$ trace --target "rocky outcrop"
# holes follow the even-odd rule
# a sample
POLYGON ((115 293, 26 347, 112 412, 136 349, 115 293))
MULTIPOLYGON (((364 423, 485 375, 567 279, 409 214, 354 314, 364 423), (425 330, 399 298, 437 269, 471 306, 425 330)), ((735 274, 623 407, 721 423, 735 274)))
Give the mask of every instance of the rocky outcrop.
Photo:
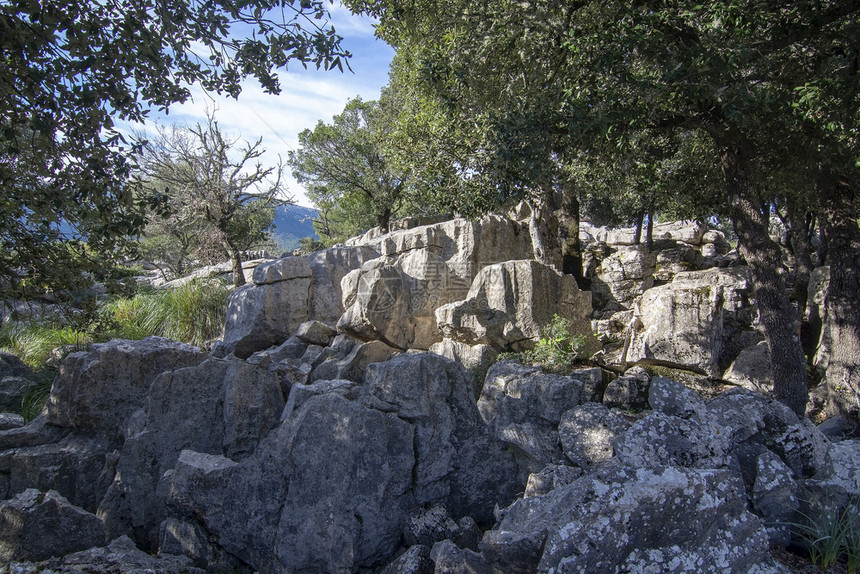
POLYGON ((377 252, 368 246, 334 248, 304 256, 288 257, 257 266, 253 276, 253 283, 236 290, 230 298, 226 317, 224 339, 212 352, 222 356, 233 353, 238 357, 245 358, 256 352, 281 343, 294 334, 301 324, 311 319, 334 324, 342 313, 340 284, 343 277, 366 261, 378 256, 377 252))
POLYGON ((527 224, 490 217, 474 223, 457 220, 364 236, 343 247, 257 266, 253 283, 232 297, 224 342, 210 354, 161 339, 116 341, 70 355, 62 366, 45 413, 28 424, 16 420, 0 436, 0 548, 6 557, 59 571, 198 571, 426 573, 430 572, 681 571, 776 572, 768 546, 787 546, 793 534, 783 525, 810 511, 808 500, 831 497, 830 513, 860 491, 857 441, 837 441, 757 390, 737 388, 708 399, 669 377, 652 376, 657 365, 693 369, 715 378, 726 373, 761 383, 753 353, 759 341, 745 270, 725 257, 725 238, 694 224, 656 229, 654 249, 625 244, 627 235, 596 234, 589 248, 593 259, 596 311, 572 278, 535 261, 527 224), (555 314, 570 320, 575 334, 589 334, 594 317, 606 347, 602 361, 625 356, 605 370, 595 367, 558 375, 510 360, 494 364, 499 350, 529 349, 555 314), (44 546, 32 545, 26 532, 44 533, 44 546), (50 544, 69 556, 49 558, 50 544))
POLYGON ((453 220, 358 241, 377 250, 380 255, 379 259, 367 262, 343 280, 343 303, 346 310, 338 323, 338 330, 364 340, 381 340, 396 348, 428 349, 442 339, 437 323, 436 309, 466 298, 474 279, 486 266, 514 258, 531 258, 533 252, 526 225, 496 216, 489 216, 477 221, 453 220))
POLYGON ((251 455, 259 442, 278 423, 285 402, 276 375, 242 362, 211 359, 195 368, 187 368, 163 373, 152 382, 145 407, 136 416, 117 461, 115 479, 100 502, 98 514, 105 522, 105 528, 111 538, 125 534, 132 535, 147 549, 157 549, 159 525, 165 516, 165 494, 159 487, 163 482, 165 473, 174 467, 181 451, 185 449, 231 457, 240 460, 251 455))
POLYGON ((542 329, 556 314, 570 321, 572 333, 590 333, 591 298, 589 293, 581 291, 572 276, 562 275, 550 267, 531 260, 520 260, 491 265, 483 269, 475 279, 464 300, 439 307, 436 311, 436 320, 439 330, 446 338, 471 345, 486 344, 498 349, 522 350, 531 347, 534 341, 540 338, 542 329))
POLYGON ((713 270, 679 273, 670 284, 647 290, 638 303, 634 316, 636 325, 628 357, 630 361, 651 360, 701 369, 710 375, 719 376, 726 340, 738 331, 741 325, 750 324, 742 315, 749 312, 750 282, 744 269, 711 269, 713 270))
POLYGON ((42 560, 97 546, 103 545, 105 539, 101 521, 94 515, 76 507, 54 490, 43 493, 35 489, 28 489, 10 500, 0 502, 0 561, 6 562, 23 559, 42 560))
POLYGON ((140 341, 127 341, 117 340, 93 346, 90 352, 75 352, 67 356, 53 384, 47 406, 47 421, 51 425, 104 435, 115 440, 124 433, 126 423, 132 414, 144 405, 150 385, 155 378, 162 373, 184 367, 195 366, 203 362, 208 355, 194 347, 158 337, 149 337, 140 341))

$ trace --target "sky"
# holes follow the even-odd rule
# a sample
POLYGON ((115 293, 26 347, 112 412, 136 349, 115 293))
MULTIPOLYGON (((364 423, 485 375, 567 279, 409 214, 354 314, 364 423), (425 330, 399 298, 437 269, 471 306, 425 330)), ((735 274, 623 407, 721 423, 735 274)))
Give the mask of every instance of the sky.
MULTIPOLYGON (((313 129, 320 120, 330 124, 333 116, 340 113, 349 99, 360 95, 365 101, 378 99, 381 88, 388 83, 388 68, 394 52, 387 44, 375 38, 372 19, 353 15, 344 7, 338 4, 331 7, 331 20, 338 34, 344 38, 342 45, 354 55, 349 61, 352 72, 344 67, 344 72, 317 70, 311 63, 306 71, 300 64, 291 62, 287 71, 278 71, 282 90, 279 95, 266 94, 253 78, 246 80, 238 100, 205 92, 198 86, 191 87, 192 99, 184 104, 172 105, 167 116, 152 114, 145 130, 149 133, 155 133, 150 124, 155 122, 166 124, 193 125, 204 122, 207 107, 215 107, 215 117, 226 136, 252 142, 262 137, 262 146, 268 152, 260 159, 264 166, 276 166, 279 153, 286 162, 288 152, 298 147, 298 134, 306 128, 313 129)), ((287 192, 298 205, 312 206, 300 184, 293 177, 287 166, 285 170, 287 192)))

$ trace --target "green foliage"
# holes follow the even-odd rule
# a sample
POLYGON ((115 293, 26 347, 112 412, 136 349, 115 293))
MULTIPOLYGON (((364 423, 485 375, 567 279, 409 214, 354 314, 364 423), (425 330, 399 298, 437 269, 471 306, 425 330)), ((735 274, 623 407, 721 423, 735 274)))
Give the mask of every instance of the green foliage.
POLYGON ((216 280, 197 280, 172 289, 156 290, 141 292, 131 298, 112 300, 100 309, 103 324, 107 326, 98 333, 98 339, 114 338, 139 339, 153 335, 161 336, 198 346, 202 346, 221 335, 227 303, 231 288, 216 280))
POLYGON ((127 143, 115 121, 142 121, 152 109, 164 110, 190 98, 192 83, 207 90, 238 97, 244 77, 254 76, 268 93, 281 91, 275 71, 291 61, 329 69, 341 68, 348 53, 340 47, 341 39, 328 24, 325 0, 290 0, 235 2, 216 0, 210 2, 131 0, 119 2, 48 0, 37 2, 0 2, 0 254, 0 297, 31 298, 49 291, 56 296, 88 286, 84 272, 93 272, 119 259, 131 248, 127 240, 142 229, 150 197, 136 199, 127 182, 133 166, 128 154, 137 146, 127 143))
POLYGON ((542 329, 542 336, 532 350, 516 353, 506 353, 500 358, 515 358, 527 363, 537 364, 546 371, 556 373, 569 372, 576 362, 587 359, 591 336, 587 334, 574 334, 570 332, 570 320, 554 314, 552 321, 542 329))
POLYGON ((298 252, 302 254, 308 254, 325 249, 325 245, 322 242, 311 237, 304 237, 299 240, 298 252))
POLYGON ((802 540, 813 564, 822 568, 828 568, 839 560, 845 560, 848 573, 857 572, 860 562, 860 497, 851 496, 846 504, 841 506, 832 504, 832 502, 813 501, 810 505, 809 513, 800 513, 803 521, 791 524, 792 532, 802 540))
POLYGON ((308 195, 322 213, 315 223, 316 232, 328 242, 338 242, 377 225, 387 229, 392 217, 402 214, 403 203, 408 194, 408 172, 391 160, 380 143, 389 129, 389 124, 383 112, 376 102, 354 98, 347 103, 342 113, 334 116, 331 125, 320 121, 313 130, 305 130, 299 134, 300 149, 289 154, 289 162, 298 181, 306 186, 308 195))

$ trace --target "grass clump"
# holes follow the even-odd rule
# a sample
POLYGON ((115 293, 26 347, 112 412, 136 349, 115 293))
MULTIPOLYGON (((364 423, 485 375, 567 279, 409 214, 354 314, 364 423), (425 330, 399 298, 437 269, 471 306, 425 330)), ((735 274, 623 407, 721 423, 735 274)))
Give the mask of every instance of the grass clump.
POLYGON ((570 371, 576 363, 588 359, 588 350, 592 336, 585 334, 571 334, 571 321, 556 314, 552 318, 551 322, 542 329, 542 336, 532 350, 515 353, 505 353, 500 355, 500 359, 511 358, 520 360, 525 363, 537 364, 545 371, 559 373, 570 371))
POLYGON ((220 336, 222 332, 228 297, 232 289, 219 281, 197 280, 172 289, 143 291, 130 298, 114 299, 101 308, 100 319, 107 327, 104 331, 109 334, 108 338, 141 339, 148 336, 156 335, 200 346, 220 336))
POLYGON ((791 524, 792 531, 802 542, 812 564, 826 569, 840 561, 844 562, 849 573, 857 572, 860 565, 860 496, 850 496, 846 504, 838 504, 816 501, 810 502, 809 513, 800 513, 802 520, 791 524))

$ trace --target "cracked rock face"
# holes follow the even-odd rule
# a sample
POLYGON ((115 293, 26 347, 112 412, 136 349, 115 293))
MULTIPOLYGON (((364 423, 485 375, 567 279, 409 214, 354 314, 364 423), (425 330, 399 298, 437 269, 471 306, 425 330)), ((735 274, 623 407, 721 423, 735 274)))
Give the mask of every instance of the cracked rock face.
POLYGON ((533 342, 540 338, 542 326, 549 324, 555 314, 571 321, 571 332, 577 334, 590 333, 591 293, 580 291, 573 276, 560 274, 552 268, 532 260, 518 260, 490 265, 481 270, 475 278, 465 300, 439 307, 436 311, 437 325, 443 336, 452 340, 473 345, 486 344, 498 349, 520 350, 531 347, 533 342))
POLYGON ((626 571, 648 565, 648 572, 752 572, 778 572, 768 553, 768 538, 760 520, 746 510, 745 495, 738 476, 727 470, 669 468, 633 469, 613 464, 596 473, 583 477, 544 496, 520 500, 509 509, 496 530, 513 532, 525 544, 534 537, 545 537, 544 547, 537 570, 543 572, 599 572, 626 571))

